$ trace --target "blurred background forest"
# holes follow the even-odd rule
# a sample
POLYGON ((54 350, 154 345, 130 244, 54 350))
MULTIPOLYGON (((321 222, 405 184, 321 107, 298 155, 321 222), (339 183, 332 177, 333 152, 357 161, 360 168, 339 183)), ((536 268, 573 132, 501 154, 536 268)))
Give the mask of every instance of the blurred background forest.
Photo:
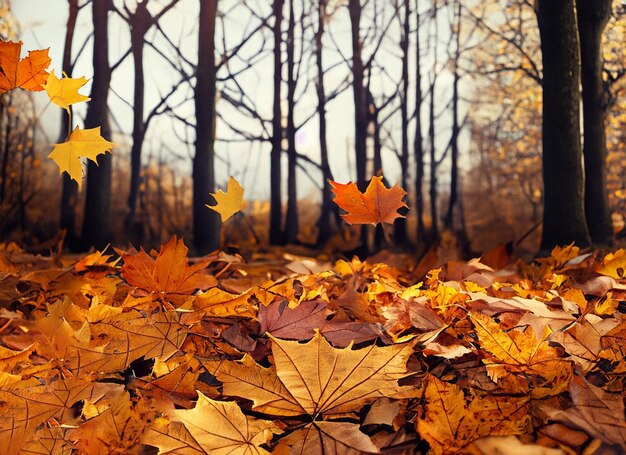
MULTIPOLYGON (((514 240, 522 250, 538 251, 545 198, 542 165, 542 89, 546 90, 537 7, 533 0, 57 0, 0 0, 0 34, 2 39, 23 40, 25 49, 49 48, 55 72, 91 79, 84 91, 93 100, 74 112, 74 122, 87 127, 102 126, 103 136, 117 144, 112 153, 99 158, 99 166, 88 165, 80 188, 47 159, 52 143, 64 141, 68 131, 67 116, 47 109, 47 97, 18 90, 0 95, 0 240, 38 248, 62 230, 67 231, 66 245, 75 250, 112 243, 157 246, 176 233, 193 243, 195 253, 205 253, 224 243, 297 244, 346 250, 358 249, 362 236, 378 247, 392 237, 397 245, 427 246, 453 237, 465 252, 477 252, 514 240), (340 220, 327 180, 354 181, 363 189, 372 175, 382 175, 389 185, 397 183, 407 191, 408 216, 387 231, 348 226, 340 220), (224 189, 231 174, 246 188, 244 215, 229 220, 220 230, 219 216, 205 207, 217 187, 224 189)), ((596 143, 589 113, 579 117, 585 137, 579 134, 585 157, 588 196, 598 187, 608 205, 587 203, 601 214, 587 213, 591 240, 601 245, 624 233, 626 201, 626 7, 620 0, 578 1, 578 26, 581 41, 583 102, 589 50, 599 49, 601 84, 597 86, 596 143), (600 178, 588 172, 588 148, 594 146, 602 158, 600 178)))

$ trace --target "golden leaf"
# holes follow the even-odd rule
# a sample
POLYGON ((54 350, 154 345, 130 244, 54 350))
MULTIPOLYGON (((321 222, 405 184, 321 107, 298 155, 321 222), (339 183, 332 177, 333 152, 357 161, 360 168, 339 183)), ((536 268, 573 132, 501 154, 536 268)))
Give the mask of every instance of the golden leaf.
POLYGON ((78 90, 86 84, 88 80, 84 77, 78 78, 63 77, 61 80, 55 75, 54 70, 52 70, 45 85, 43 86, 49 97, 51 102, 68 111, 70 106, 77 103, 90 100, 90 98, 84 95, 78 93, 78 90))
POLYGON ((211 193, 217 204, 213 206, 205 205, 209 208, 219 213, 221 216, 222 223, 241 210, 243 203, 243 198, 244 190, 237 181, 231 176, 229 179, 226 192, 219 190, 215 193, 211 193))
POLYGON ((51 61, 48 55, 48 49, 30 51, 27 57, 20 59, 22 42, 0 41, 0 94, 7 92, 18 87, 26 90, 35 91, 41 91, 48 75, 46 69, 50 64, 51 61))
POLYGON ((100 127, 82 130, 76 127, 70 136, 69 140, 60 144, 54 144, 54 150, 48 155, 59 167, 60 173, 67 172, 70 177, 80 185, 82 178, 82 166, 81 157, 85 157, 91 161, 96 162, 99 155, 110 151, 115 144, 104 139, 100 134, 100 127))

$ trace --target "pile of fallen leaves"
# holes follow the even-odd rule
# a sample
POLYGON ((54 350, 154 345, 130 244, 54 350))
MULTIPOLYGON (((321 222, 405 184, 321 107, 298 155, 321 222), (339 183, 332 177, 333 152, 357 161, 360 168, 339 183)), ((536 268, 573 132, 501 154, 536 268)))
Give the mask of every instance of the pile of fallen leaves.
POLYGON ((182 454, 385 453, 621 453, 626 452, 624 403, 626 335, 626 250, 600 258, 572 246, 554 250, 551 256, 529 264, 506 265, 497 255, 468 262, 452 262, 425 274, 378 263, 340 260, 332 264, 301 257, 257 257, 245 262, 240 256, 218 253, 190 262, 183 242, 174 238, 157 252, 118 251, 119 255, 96 252, 78 259, 57 254, 47 257, 29 255, 13 245, 0 246, 0 453, 178 453, 182 454))

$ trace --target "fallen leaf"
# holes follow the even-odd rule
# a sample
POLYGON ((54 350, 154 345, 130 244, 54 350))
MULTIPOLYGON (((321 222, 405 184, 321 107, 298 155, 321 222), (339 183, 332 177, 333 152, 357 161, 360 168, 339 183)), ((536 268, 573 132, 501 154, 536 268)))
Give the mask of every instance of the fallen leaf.
POLYGON ((274 435, 282 432, 273 422, 254 418, 243 414, 236 402, 229 402, 215 401, 198 392, 199 397, 195 407, 190 410, 177 410, 172 412, 171 419, 182 423, 197 444, 207 453, 218 455, 245 455, 250 454, 269 455, 268 451, 258 446, 268 443, 274 435))
POLYGON ((474 441, 486 436, 523 434, 527 432, 530 422, 528 412, 528 399, 524 397, 504 397, 474 394, 469 397, 465 396, 462 389, 456 385, 442 381, 429 374, 425 391, 425 403, 423 411, 416 422, 416 426, 419 433, 430 445, 432 451, 437 454, 461 453, 464 448, 474 441))
POLYGON ((406 192, 395 184, 392 188, 386 188, 380 176, 373 176, 365 192, 361 193, 355 183, 342 184, 334 181, 330 181, 335 197, 333 201, 342 209, 349 213, 340 216, 349 224, 371 224, 386 223, 393 224, 396 218, 405 218, 396 211, 407 206, 403 201, 406 192))
POLYGON ((406 362, 413 351, 411 343, 380 347, 373 346, 356 350, 349 346, 343 349, 333 348, 317 331, 313 339, 304 344, 294 341, 287 341, 271 337, 274 362, 271 368, 263 368, 246 355, 241 362, 222 362, 215 375, 224 385, 224 395, 245 397, 253 401, 253 409, 268 414, 290 416, 306 414, 313 416, 339 414, 357 411, 364 405, 380 397, 391 396, 404 390, 397 381, 407 375, 406 362))
POLYGON ((360 431, 358 425, 344 422, 330 422, 320 421, 311 423, 281 439, 273 453, 277 455, 298 454, 329 454, 356 455, 381 452, 369 437, 360 431))
POLYGON ((124 253, 122 257, 124 264, 121 270, 121 275, 129 284, 164 297, 170 300, 177 296, 183 296, 185 301, 196 289, 207 289, 217 285, 217 280, 211 275, 205 275, 198 273, 208 265, 209 260, 202 260, 190 266, 187 257, 188 250, 182 239, 178 240, 175 234, 160 250, 155 260, 144 251, 124 253))

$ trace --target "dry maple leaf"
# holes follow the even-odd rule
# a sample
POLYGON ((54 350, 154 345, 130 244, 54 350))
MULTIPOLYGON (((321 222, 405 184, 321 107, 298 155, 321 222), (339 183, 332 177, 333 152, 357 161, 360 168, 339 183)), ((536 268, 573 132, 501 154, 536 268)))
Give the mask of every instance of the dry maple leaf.
POLYGON ((62 108, 67 110, 69 112, 70 105, 90 100, 90 98, 79 93, 78 90, 86 84, 88 80, 84 77, 78 78, 63 77, 61 80, 55 75, 54 70, 52 70, 44 86, 43 86, 47 93, 51 102, 62 108))
POLYGON ((317 330, 315 336, 306 344, 278 339, 271 336, 274 364, 269 368, 261 367, 247 355, 239 362, 222 362, 215 375, 223 384, 224 395, 244 397, 253 401, 253 409, 264 413, 281 416, 293 416, 307 414, 316 417, 320 415, 343 414, 360 410, 362 406, 381 397, 390 396, 406 390, 398 384, 398 380, 408 375, 406 363, 413 350, 413 342, 383 347, 372 346, 356 350, 350 345, 343 349, 333 348, 317 330))
POLYGON ((81 157, 85 157, 90 160, 97 163, 97 157, 102 154, 110 151, 115 144, 104 139, 100 134, 100 127, 89 129, 81 129, 76 127, 70 136, 68 141, 58 144, 53 144, 55 149, 48 155, 59 167, 60 173, 67 172, 70 177, 80 185, 82 180, 82 166, 81 157))
POLYGON ((528 412, 528 399, 524 397, 503 397, 487 395, 474 395, 468 398, 460 387, 440 380, 429 374, 425 391, 425 398, 426 402, 422 414, 416 422, 416 427, 419 433, 430 445, 433 452, 437 454, 459 453, 473 441, 482 437, 494 435, 513 435, 526 433, 530 423, 528 412))
POLYGON ((269 442, 274 435, 282 432, 273 422, 259 419, 244 415, 238 405, 234 402, 215 401, 198 392, 199 397, 195 407, 190 410, 176 410, 171 413, 171 421, 182 423, 184 430, 179 426, 168 428, 161 423, 159 431, 162 435, 156 434, 154 438, 150 432, 147 436, 146 442, 161 449, 160 453, 194 453, 193 450, 178 450, 188 447, 197 450, 197 448, 213 455, 269 455, 269 452, 260 446, 269 442), (186 432, 193 438, 194 445, 187 443, 188 439, 186 432), (172 445, 179 445, 174 451, 172 445))
POLYGON ((566 390, 573 373, 572 362, 562 358, 557 350, 549 344, 549 340, 547 336, 542 340, 538 340, 532 328, 527 326, 524 330, 512 330, 505 333, 492 318, 478 313, 470 313, 473 322, 480 347, 485 351, 492 355, 495 359, 486 358, 482 360, 487 366, 487 372, 495 382, 503 375, 524 373, 520 380, 529 381, 528 385, 531 396, 535 398, 541 398, 561 393, 566 390))
POLYGON ((166 245, 162 246, 155 260, 142 249, 138 252, 127 253, 122 256, 124 264, 121 270, 122 277, 130 284, 141 289, 166 296, 175 294, 189 297, 197 289, 206 289, 214 286, 218 283, 213 276, 200 274, 198 273, 208 265, 209 260, 202 260, 190 266, 187 257, 188 250, 182 239, 178 240, 175 234, 166 245))
POLYGON ((219 190, 215 193, 211 193, 217 204, 213 206, 207 205, 206 206, 220 214, 222 222, 224 222, 241 210, 243 203, 243 199, 244 189, 240 185, 237 180, 231 176, 229 179, 226 192, 219 190))
POLYGON ((624 401, 621 395, 609 393, 590 383, 580 376, 575 376, 569 384, 569 392, 574 405, 565 410, 551 409, 547 407, 542 407, 550 419, 561 423, 571 428, 578 429, 610 445, 614 445, 622 453, 626 453, 626 426, 624 401))
POLYGON ((51 60, 48 56, 48 49, 30 51, 27 57, 20 59, 22 42, 0 41, 0 94, 7 92, 18 87, 26 90, 35 91, 39 91, 43 90, 42 84, 44 84, 48 76, 46 69, 50 64, 51 60))
POLYGON ((346 422, 330 422, 320 421, 313 422, 281 439, 273 452, 274 455, 288 455, 327 454, 356 455, 381 452, 369 437, 360 431, 359 425, 346 422))
POLYGON ((371 224, 386 223, 393 224, 395 219, 404 216, 397 213, 397 210, 408 206, 402 200, 407 192, 396 185, 387 189, 382 181, 382 177, 374 176, 366 189, 365 193, 361 193, 354 182, 343 184, 331 181, 332 190, 335 195, 334 202, 342 209, 349 213, 341 215, 348 224, 371 224))

